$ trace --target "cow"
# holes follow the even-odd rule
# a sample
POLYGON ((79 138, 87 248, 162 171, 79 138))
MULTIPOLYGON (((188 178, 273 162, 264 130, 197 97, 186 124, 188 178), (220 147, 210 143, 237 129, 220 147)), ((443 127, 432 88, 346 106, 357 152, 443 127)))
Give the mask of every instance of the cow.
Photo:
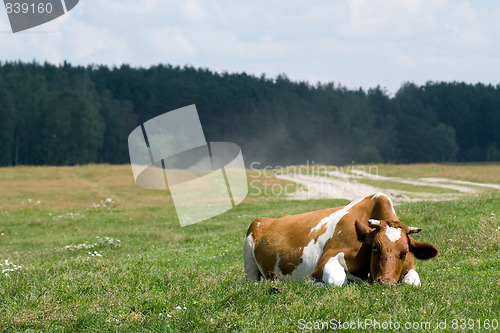
POLYGON ((377 193, 351 202, 342 207, 324 209, 296 215, 284 215, 278 218, 261 217, 254 220, 247 231, 244 247, 244 266, 247 279, 258 282, 261 278, 298 281, 314 279, 318 285, 343 286, 350 281, 374 281, 384 285, 393 285, 399 282, 415 286, 421 286, 420 278, 414 267, 414 258, 427 259, 435 257, 438 253, 437 248, 431 244, 415 240, 410 234, 421 232, 421 228, 409 227, 402 223, 396 215, 391 199, 383 193, 377 193))

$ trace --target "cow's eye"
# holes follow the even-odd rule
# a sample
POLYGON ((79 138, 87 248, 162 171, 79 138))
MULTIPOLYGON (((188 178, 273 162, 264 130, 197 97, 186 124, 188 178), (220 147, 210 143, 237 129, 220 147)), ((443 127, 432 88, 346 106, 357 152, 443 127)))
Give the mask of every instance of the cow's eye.
POLYGON ((402 252, 400 255, 400 259, 405 259, 406 255, 406 252, 402 252))
POLYGON ((372 248, 373 251, 380 251, 380 247, 377 245, 373 245, 372 248))

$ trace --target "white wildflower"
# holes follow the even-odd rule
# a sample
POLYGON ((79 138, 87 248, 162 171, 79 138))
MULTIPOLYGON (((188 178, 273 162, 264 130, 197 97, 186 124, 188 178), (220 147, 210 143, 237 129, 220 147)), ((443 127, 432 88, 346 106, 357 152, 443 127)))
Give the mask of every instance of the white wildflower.
MULTIPOLYGON (((56 249, 59 250, 65 250, 74 251, 83 249, 88 250, 90 250, 96 247, 104 247, 108 246, 113 247, 120 247, 121 245, 121 241, 120 240, 105 236, 106 237, 102 237, 96 236, 97 242, 91 243, 87 241, 83 243, 75 245, 73 244, 67 245, 62 248, 56 249)), ((95 251, 93 255, 102 256, 101 254, 97 253, 97 251, 95 251)), ((90 252, 88 252, 88 254, 93 254, 90 252)))
POLYGON ((10 272, 14 272, 24 267, 20 266, 22 265, 17 265, 11 262, 7 259, 5 259, 3 265, 1 262, 0 265, 1 273, 8 277, 10 277, 11 276, 7 273, 10 272))
MULTIPOLYGON (((79 219, 84 217, 85 216, 79 213, 67 212, 67 213, 59 215, 53 216, 53 220, 64 219, 79 219)), ((51 215, 50 213, 49 215, 51 215)))
POLYGON ((89 206, 92 208, 111 208, 115 206, 116 202, 111 198, 106 198, 105 200, 101 200, 100 203, 94 203, 89 206))

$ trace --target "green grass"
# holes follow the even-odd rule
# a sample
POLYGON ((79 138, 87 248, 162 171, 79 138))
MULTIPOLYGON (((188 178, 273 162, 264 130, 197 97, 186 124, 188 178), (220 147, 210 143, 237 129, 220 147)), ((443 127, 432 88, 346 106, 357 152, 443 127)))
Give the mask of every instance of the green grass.
POLYGON ((309 282, 264 281, 256 284, 244 279, 242 248, 246 230, 253 219, 259 216, 275 217, 345 204, 347 200, 324 200, 294 201, 251 198, 235 208, 208 221, 180 228, 172 205, 161 207, 130 207, 126 205, 107 208, 46 209, 43 205, 0 210, 0 264, 6 259, 22 268, 0 275, 0 331, 50 331, 85 332, 146 331, 171 332, 300 332, 301 324, 318 322, 370 320, 400 322, 430 322, 434 332, 436 323, 447 321, 448 329, 439 332, 451 331, 452 319, 500 320, 500 193, 496 191, 467 197, 456 201, 405 203, 396 207, 399 218, 408 225, 422 227, 423 231, 414 238, 435 244, 441 252, 438 259, 416 262, 422 282, 422 288, 403 286, 386 287, 369 283, 351 284, 342 288, 315 287, 309 282))

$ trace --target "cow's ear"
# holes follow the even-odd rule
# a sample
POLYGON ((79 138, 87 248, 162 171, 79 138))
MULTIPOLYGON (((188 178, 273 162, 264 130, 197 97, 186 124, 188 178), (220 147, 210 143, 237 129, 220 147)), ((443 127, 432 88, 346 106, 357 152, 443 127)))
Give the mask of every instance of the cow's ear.
POLYGON ((365 223, 363 223, 358 220, 355 221, 355 226, 357 237, 357 239, 361 242, 369 242, 369 238, 367 237, 373 230, 365 223))
POLYGON ((410 236, 408 236, 409 242, 409 247, 410 251, 414 254, 416 258, 423 260, 434 258, 438 253, 438 252, 437 248, 433 245, 429 243, 417 241, 410 236))

